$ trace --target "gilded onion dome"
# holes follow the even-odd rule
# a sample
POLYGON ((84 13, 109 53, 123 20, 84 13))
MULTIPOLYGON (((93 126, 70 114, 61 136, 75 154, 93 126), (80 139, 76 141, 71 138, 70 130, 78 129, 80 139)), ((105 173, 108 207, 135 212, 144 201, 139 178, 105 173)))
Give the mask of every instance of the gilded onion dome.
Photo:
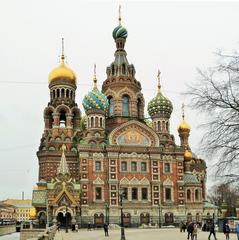
POLYGON ((106 96, 98 90, 97 85, 96 73, 95 75, 94 73, 94 80, 93 78, 94 83, 94 87, 93 87, 92 91, 89 92, 84 98, 82 103, 85 110, 86 111, 93 109, 97 110, 101 110, 105 112, 108 110, 108 106, 109 106, 108 100, 106 96))
POLYGON ((187 149, 186 148, 184 155, 184 160, 187 161, 191 161, 192 159, 192 155, 191 151, 190 151, 187 149))
POLYGON ((148 112, 152 119, 155 116, 164 116, 169 118, 173 110, 173 107, 172 102, 161 93, 160 76, 160 70, 158 73, 158 92, 156 96, 150 101, 147 108, 148 112))
POLYGON ((185 121, 184 110, 184 103, 182 106, 182 119, 183 119, 179 126, 178 127, 178 132, 181 133, 189 133, 191 128, 190 129, 190 125, 185 121))
POLYGON ((51 71, 48 78, 49 85, 57 80, 64 80, 68 81, 73 84, 76 85, 77 81, 76 80, 76 76, 74 72, 69 68, 65 65, 65 57, 63 54, 61 57, 61 62, 59 66, 51 71))

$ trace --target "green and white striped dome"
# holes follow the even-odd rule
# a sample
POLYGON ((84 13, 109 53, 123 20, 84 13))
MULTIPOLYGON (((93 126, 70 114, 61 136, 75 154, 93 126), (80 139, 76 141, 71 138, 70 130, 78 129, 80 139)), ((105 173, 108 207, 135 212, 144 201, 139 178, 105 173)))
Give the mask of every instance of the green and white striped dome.
POLYGON ((113 30, 112 35, 114 39, 121 38, 122 38, 126 39, 128 35, 127 29, 125 28, 120 24, 121 25, 119 25, 113 30))

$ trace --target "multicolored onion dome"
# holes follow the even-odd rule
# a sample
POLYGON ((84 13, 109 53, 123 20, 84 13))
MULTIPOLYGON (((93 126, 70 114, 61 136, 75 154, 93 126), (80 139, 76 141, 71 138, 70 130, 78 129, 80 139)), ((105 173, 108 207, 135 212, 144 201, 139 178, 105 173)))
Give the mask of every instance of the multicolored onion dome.
POLYGON ((85 110, 86 111, 93 109, 96 109, 101 110, 105 112, 108 110, 109 105, 107 97, 96 88, 92 88, 94 89, 88 93, 89 94, 85 96, 82 103, 85 110))
POLYGON ((115 40, 118 38, 122 38, 126 39, 128 35, 128 33, 126 29, 127 28, 125 28, 121 25, 119 25, 113 30, 112 35, 115 40))
POLYGON ((169 118, 171 114, 173 109, 173 105, 172 105, 171 101, 164 96, 163 96, 161 92, 159 92, 149 103, 147 108, 148 112, 152 119, 155 116, 164 116, 169 118))

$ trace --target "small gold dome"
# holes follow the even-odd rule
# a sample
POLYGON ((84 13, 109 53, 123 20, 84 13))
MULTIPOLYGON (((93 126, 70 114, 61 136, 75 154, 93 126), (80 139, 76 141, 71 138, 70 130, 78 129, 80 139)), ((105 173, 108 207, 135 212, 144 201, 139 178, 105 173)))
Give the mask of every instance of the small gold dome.
POLYGON ((68 81, 76 85, 76 76, 74 72, 69 68, 65 65, 64 59, 65 59, 64 55, 62 55, 61 58, 61 62, 60 66, 52 70, 50 74, 49 75, 48 80, 49 84, 50 84, 56 80, 58 80, 63 79, 68 81))
POLYGON ((192 155, 191 151, 187 150, 186 150, 184 154, 184 160, 187 161, 191 161, 192 159, 192 155))
POLYGON ((188 123, 183 119, 183 120, 179 126, 178 127, 178 132, 188 132, 189 133, 191 128, 190 127, 188 123))
POLYGON ((32 220, 36 218, 36 209, 34 208, 30 208, 30 211, 29 216, 31 220, 32 218, 32 220))

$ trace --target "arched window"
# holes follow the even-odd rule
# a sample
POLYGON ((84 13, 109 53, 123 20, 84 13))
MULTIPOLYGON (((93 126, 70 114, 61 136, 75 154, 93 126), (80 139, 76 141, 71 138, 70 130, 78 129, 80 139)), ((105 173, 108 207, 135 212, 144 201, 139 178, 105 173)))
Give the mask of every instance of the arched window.
POLYGON ((60 91, 61 90, 57 89, 57 98, 61 97, 60 96, 60 91))
POLYGON ((188 188, 187 193, 187 200, 190 201, 191 199, 191 192, 188 188))
POLYGON ((67 89, 66 92, 66 97, 69 98, 69 89, 67 89))
POLYGON ((158 131, 161 131, 161 123, 162 122, 158 121, 158 131))
POLYGON ((98 127, 98 117, 95 117, 95 127, 98 127))
POLYGON ((115 73, 115 68, 113 64, 112 66, 112 75, 116 74, 115 73))
POLYGON ((65 111, 61 111, 60 114, 60 126, 61 128, 65 128, 66 126, 66 115, 65 111))
POLYGON ((165 131, 165 121, 163 121, 162 124, 162 130, 165 131))
POLYGON ((114 102, 112 97, 108 97, 109 105, 108 116, 111 117, 114 115, 114 102))
POLYGON ((100 121, 100 127, 103 127, 103 120, 101 116, 100 121))
POLYGON ((126 69, 125 64, 122 64, 122 74, 125 74, 126 73, 126 69))
POLYGON ((123 95, 122 102, 122 111, 123 109, 122 114, 124 116, 129 116, 129 98, 126 94, 124 97, 123 95))
POLYGON ((141 101, 138 97, 137 104, 137 110, 138 118, 142 117, 141 116, 141 101))
POLYGON ((199 199, 199 192, 197 188, 195 191, 195 200, 198 201, 199 199))
POLYGON ((52 128, 54 122, 53 113, 54 112, 50 112, 49 115, 49 128, 52 128))
POLYGON ((61 89, 61 98, 64 98, 65 96, 65 89, 61 89))
POLYGON ((53 90, 53 100, 55 97, 55 90, 53 90))
POLYGON ((94 126, 94 119, 95 118, 91 117, 91 128, 95 127, 94 126))
POLYGON ((167 121, 166 123, 166 129, 168 132, 169 129, 169 125, 167 121))
POLYGON ((73 91, 70 91, 70 98, 73 99, 73 91))

